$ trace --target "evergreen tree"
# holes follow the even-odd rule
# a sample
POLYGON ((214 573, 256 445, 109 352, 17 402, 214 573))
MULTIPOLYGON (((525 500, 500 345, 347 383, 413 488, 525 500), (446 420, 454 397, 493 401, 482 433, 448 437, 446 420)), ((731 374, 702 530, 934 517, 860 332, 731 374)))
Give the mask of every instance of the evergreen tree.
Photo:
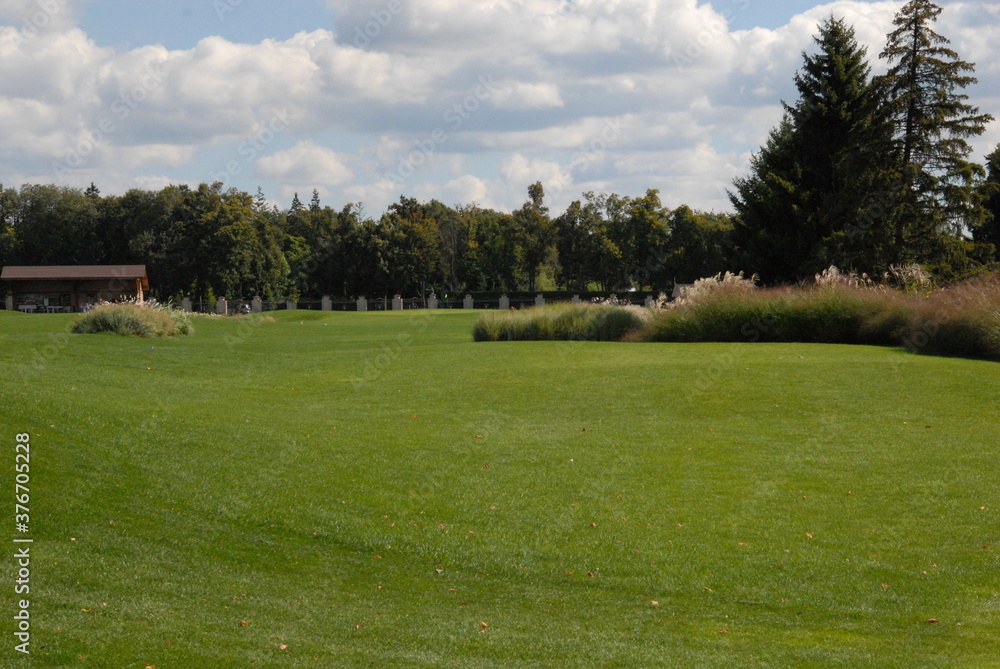
POLYGON ((941 262, 961 237, 966 226, 975 227, 984 219, 985 211, 974 183, 983 173, 982 167, 968 160, 971 150, 966 138, 982 135, 992 116, 967 103, 968 97, 961 90, 976 82, 973 63, 959 60, 957 53, 946 46, 950 41, 931 28, 943 9, 928 0, 911 0, 894 17, 895 30, 887 36, 887 44, 880 57, 889 60, 889 71, 879 81, 888 97, 901 159, 902 187, 898 192, 899 212, 893 233, 896 261, 941 262))
POLYGON ((832 264, 870 272, 887 264, 881 243, 892 212, 879 210, 878 205, 895 187, 891 155, 892 129, 885 112, 879 89, 872 82, 865 49, 858 44, 853 28, 832 16, 820 26, 817 54, 803 54, 804 66, 794 78, 800 97, 795 105, 785 105, 785 118, 751 162, 751 175, 734 181, 735 191, 729 194, 737 213, 734 233, 748 270, 758 273, 768 282, 788 282, 809 276, 832 264))
POLYGON ((819 51, 814 55, 803 54, 804 66, 794 79, 801 99, 794 107, 785 106, 795 130, 794 149, 801 166, 801 177, 798 186, 805 229, 803 234, 810 253, 799 270, 801 276, 810 276, 832 265, 868 272, 884 269, 889 264, 884 242, 886 230, 891 226, 892 211, 880 205, 899 185, 892 156, 892 128, 880 89, 871 78, 866 49, 858 44, 854 29, 843 20, 831 17, 822 24, 815 40, 819 51))
POLYGON ((974 238, 977 243, 987 245, 992 245, 991 255, 993 261, 1000 262, 1000 143, 994 150, 986 156, 986 166, 987 174, 986 183, 980 187, 980 194, 984 199, 984 204, 987 214, 986 218, 981 226, 974 230, 974 238))
POLYGON ((801 166, 796 160, 794 148, 794 128, 787 114, 777 128, 772 129, 764 146, 751 159, 750 176, 734 179, 734 190, 728 194, 736 212, 734 223, 734 239, 741 262, 740 267, 765 278, 770 283, 795 281, 800 275, 802 262, 810 253, 799 197, 798 185, 801 179, 801 166))

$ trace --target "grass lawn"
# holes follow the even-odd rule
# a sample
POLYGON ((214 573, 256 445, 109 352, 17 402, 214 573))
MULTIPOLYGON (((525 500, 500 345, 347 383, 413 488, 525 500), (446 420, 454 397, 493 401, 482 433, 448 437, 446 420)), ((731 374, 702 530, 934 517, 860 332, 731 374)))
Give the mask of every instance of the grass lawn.
MULTIPOLYGON (((13 502, 15 434, 31 434, 31 652, 35 666, 184 667, 1000 667, 1000 367, 997 363, 916 355, 889 348, 780 344, 472 343, 473 312, 339 313, 281 312, 273 323, 198 319, 194 336, 165 339, 63 334, 70 317, 0 313, 0 434, 8 445, 2 488, 13 502)), ((0 667, 27 664, 14 650, 14 558, 0 560, 6 577, 0 667)), ((8 543, 17 536, 10 507, 8 543)))

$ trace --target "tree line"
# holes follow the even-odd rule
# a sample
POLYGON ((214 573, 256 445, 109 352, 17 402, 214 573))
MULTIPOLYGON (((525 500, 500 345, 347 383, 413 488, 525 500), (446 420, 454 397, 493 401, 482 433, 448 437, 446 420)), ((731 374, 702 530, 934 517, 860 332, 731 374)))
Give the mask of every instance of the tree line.
POLYGON ((197 298, 262 296, 267 299, 442 294, 466 292, 536 291, 543 287, 579 291, 670 290, 675 282, 686 283, 727 270, 747 270, 769 284, 801 281, 832 265, 876 277, 893 265, 918 263, 944 281, 998 266, 1000 242, 1000 145, 987 157, 985 167, 972 160, 968 139, 982 134, 992 117, 969 104, 963 89, 974 82, 974 64, 963 61, 932 28, 942 9, 925 0, 913 0, 900 9, 881 55, 889 64, 886 74, 875 77, 851 26, 832 16, 820 26, 814 54, 804 53, 802 69, 793 77, 800 99, 785 106, 784 118, 752 160, 749 174, 734 181, 730 195, 735 214, 665 208, 655 188, 640 196, 584 193, 557 216, 549 212, 542 183, 530 184, 523 206, 511 212, 402 197, 375 220, 357 203, 337 209, 321 204, 317 191, 306 205, 296 195, 287 210, 270 206, 259 188, 256 195, 214 184, 168 186, 157 192, 138 189, 104 197, 94 185, 85 190, 50 185, 0 186, 0 264, 11 265, 146 264, 155 294, 163 300, 187 294, 197 298))
POLYGON ((26 185, 18 189, 0 187, 0 264, 14 265, 146 264, 154 293, 162 299, 189 295, 200 298, 261 296, 267 299, 317 299, 323 295, 350 297, 391 295, 424 296, 453 293, 551 289, 621 291, 631 288, 670 289, 674 279, 687 282, 728 265, 733 224, 727 215, 697 212, 686 206, 671 210, 663 206, 655 189, 640 197, 587 193, 558 216, 550 216, 541 183, 531 184, 523 207, 507 213, 470 204, 452 207, 435 200, 423 202, 403 196, 375 220, 357 203, 337 209, 322 205, 317 191, 307 205, 296 196, 287 210, 269 205, 260 190, 255 196, 217 184, 172 185, 157 191, 133 189, 122 195, 103 196, 94 185, 85 190, 52 185, 26 185))

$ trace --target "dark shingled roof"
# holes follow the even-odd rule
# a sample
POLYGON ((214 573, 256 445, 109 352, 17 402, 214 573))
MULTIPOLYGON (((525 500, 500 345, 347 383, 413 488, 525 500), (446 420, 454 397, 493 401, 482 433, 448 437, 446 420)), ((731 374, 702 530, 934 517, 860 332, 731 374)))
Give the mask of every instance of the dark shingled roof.
POLYGON ((133 281, 141 278, 143 290, 148 290, 149 284, 145 265, 109 265, 107 266, 8 266, 3 268, 0 280, 15 281, 60 280, 112 280, 133 281))

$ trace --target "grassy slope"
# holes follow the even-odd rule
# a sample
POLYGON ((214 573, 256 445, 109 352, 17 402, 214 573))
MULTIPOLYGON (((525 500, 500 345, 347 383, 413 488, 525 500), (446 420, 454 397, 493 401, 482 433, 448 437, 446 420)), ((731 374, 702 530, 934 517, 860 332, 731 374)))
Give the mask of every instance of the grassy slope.
POLYGON ((280 314, 278 322, 240 330, 233 321, 197 321, 198 335, 174 340, 140 340, 101 335, 55 338, 66 317, 0 314, 0 434, 33 433, 34 651, 44 665, 185 666, 720 666, 825 667, 1000 666, 997 466, 1000 384, 996 363, 921 357, 887 349, 805 345, 471 343, 469 314, 280 314))

